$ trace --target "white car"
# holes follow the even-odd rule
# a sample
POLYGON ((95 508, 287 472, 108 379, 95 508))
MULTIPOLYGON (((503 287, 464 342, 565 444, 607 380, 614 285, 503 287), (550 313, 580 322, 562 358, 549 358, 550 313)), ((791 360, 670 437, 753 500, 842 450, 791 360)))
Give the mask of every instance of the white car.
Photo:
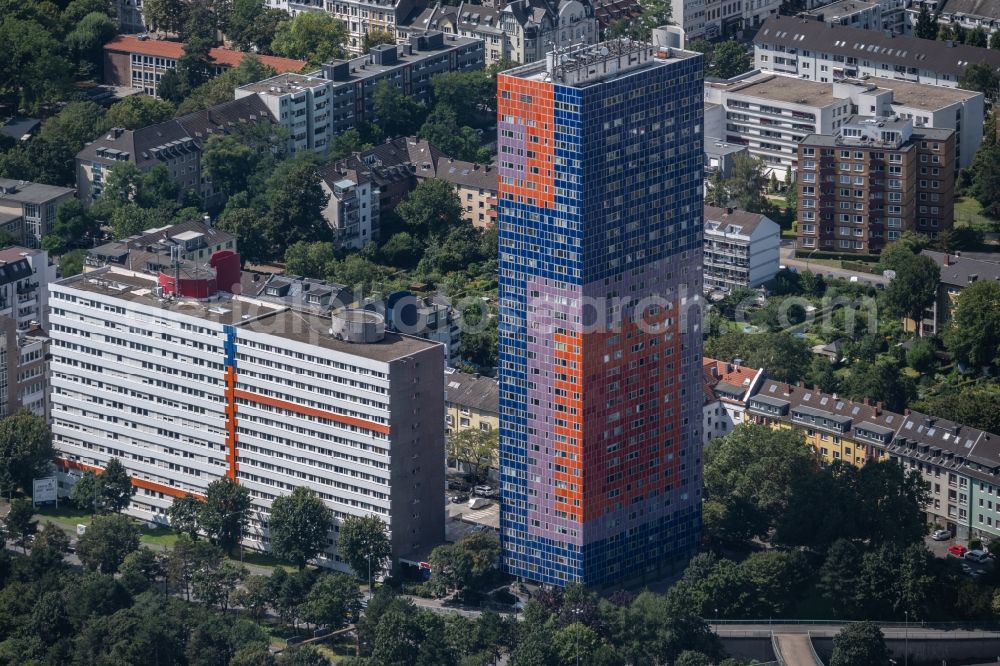
POLYGON ((949 530, 938 529, 934 531, 931 536, 932 539, 936 541, 945 541, 951 538, 951 534, 949 530))

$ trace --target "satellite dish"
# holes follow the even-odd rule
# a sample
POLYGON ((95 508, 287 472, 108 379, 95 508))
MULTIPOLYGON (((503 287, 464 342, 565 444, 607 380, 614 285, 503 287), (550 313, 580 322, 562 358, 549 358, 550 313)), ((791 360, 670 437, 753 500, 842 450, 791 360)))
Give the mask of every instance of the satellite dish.
POLYGON ((599 52, 601 56, 605 56, 609 55, 609 50, 606 46, 602 46, 599 52))

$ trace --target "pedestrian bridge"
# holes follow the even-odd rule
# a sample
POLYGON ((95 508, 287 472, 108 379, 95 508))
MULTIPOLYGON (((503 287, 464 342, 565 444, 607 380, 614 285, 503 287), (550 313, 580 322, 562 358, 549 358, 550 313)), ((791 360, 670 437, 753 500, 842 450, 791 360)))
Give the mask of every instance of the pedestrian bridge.
POLYGON ((813 647, 809 633, 777 634, 771 634, 772 644, 777 661, 780 666, 824 666, 813 647))

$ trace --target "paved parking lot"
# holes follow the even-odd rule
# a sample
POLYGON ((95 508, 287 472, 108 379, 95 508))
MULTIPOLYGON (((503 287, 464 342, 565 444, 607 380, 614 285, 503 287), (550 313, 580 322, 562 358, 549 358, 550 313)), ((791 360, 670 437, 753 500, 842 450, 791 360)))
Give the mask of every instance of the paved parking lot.
POLYGON ((466 501, 460 504, 451 503, 450 497, 456 493, 452 491, 445 495, 446 507, 446 540, 455 541, 480 526, 486 526, 495 530, 499 530, 499 502, 495 499, 490 499, 488 506, 475 510, 471 509, 466 501))
POLYGON ((950 558, 960 565, 965 563, 975 571, 987 571, 993 568, 994 564, 994 560, 990 559, 982 563, 978 563, 971 560, 962 559, 949 554, 947 549, 954 544, 959 543, 966 546, 968 542, 963 542, 952 539, 944 541, 936 541, 927 536, 925 539, 925 543, 928 549, 935 557, 944 558, 950 558))

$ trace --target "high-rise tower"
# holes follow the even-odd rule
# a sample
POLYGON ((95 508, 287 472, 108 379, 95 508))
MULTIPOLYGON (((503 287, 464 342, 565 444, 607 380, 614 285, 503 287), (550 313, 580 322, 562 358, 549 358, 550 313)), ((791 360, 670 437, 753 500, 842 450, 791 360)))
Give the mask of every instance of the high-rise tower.
POLYGON ((683 561, 696 546, 701 524, 701 300, 703 63, 699 54, 618 40, 550 54, 547 60, 509 70, 498 78, 499 219, 500 223, 500 474, 503 502, 501 520, 504 570, 525 579, 561 585, 573 581, 597 584, 658 570, 683 561))

